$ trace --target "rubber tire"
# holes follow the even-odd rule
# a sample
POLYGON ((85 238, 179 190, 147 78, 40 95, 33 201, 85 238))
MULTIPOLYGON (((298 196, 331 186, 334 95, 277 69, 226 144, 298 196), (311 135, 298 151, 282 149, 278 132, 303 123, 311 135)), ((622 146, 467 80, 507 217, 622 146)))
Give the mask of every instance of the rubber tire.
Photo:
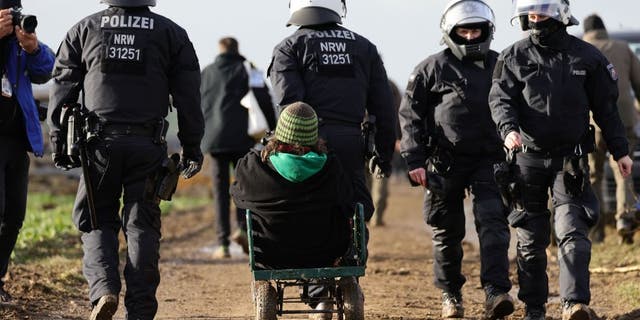
POLYGON ((340 279, 339 284, 340 289, 342 296, 344 308, 344 320, 364 320, 364 296, 360 287, 355 277, 346 277, 340 279))
POLYGON ((277 294, 275 288, 267 281, 263 281, 259 280, 255 281, 254 288, 254 296, 256 320, 277 320, 277 294))

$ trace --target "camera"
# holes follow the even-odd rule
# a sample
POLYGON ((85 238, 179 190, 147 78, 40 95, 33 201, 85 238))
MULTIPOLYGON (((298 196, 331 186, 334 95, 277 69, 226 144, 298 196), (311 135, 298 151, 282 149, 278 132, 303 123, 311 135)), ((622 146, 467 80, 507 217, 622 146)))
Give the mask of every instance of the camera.
POLYGON ((19 26, 24 32, 29 33, 34 33, 38 23, 35 15, 23 15, 21 12, 21 8, 17 7, 11 9, 12 17, 12 24, 15 26, 19 26))

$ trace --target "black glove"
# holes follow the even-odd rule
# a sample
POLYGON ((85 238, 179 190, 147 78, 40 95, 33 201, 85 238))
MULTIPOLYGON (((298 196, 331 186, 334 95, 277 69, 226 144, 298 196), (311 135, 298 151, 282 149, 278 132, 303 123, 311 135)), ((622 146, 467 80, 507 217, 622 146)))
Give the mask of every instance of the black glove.
POLYGON ((374 175, 377 179, 381 179, 385 177, 389 177, 391 173, 391 165, 388 161, 384 161, 377 156, 373 156, 368 163, 368 168, 371 174, 374 175))
POLYGON ((53 161, 56 168, 61 169, 66 171, 75 168, 82 166, 80 160, 78 157, 69 156, 66 151, 66 147, 63 140, 59 139, 56 134, 51 134, 51 142, 53 151, 52 156, 53 161))
POLYGON ((179 169, 183 178, 188 179, 195 175, 201 170, 203 161, 203 155, 198 145, 194 147, 183 146, 180 163, 179 165, 179 169))

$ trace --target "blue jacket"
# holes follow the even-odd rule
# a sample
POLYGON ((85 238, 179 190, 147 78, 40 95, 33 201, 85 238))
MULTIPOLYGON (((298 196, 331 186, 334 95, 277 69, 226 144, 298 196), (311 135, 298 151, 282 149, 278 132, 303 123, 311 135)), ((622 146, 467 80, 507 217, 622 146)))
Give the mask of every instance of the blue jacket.
POLYGON ((38 111, 33 95, 31 83, 41 84, 46 82, 50 79, 55 59, 55 57, 51 49, 39 41, 39 51, 33 54, 26 53, 19 45, 16 38, 12 37, 9 41, 9 47, 6 64, 6 70, 8 79, 12 86, 12 90, 20 106, 24 116, 27 137, 31 147, 32 152, 40 158, 43 154, 43 139, 41 125, 39 120, 38 111))

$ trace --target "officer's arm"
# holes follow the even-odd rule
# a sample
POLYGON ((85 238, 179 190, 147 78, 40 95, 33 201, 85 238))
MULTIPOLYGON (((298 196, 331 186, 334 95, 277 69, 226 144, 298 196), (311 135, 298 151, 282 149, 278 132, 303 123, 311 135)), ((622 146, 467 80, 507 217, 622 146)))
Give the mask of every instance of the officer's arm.
POLYGON ((618 112, 616 103, 618 98, 617 75, 612 64, 609 63, 604 56, 601 56, 597 64, 587 76, 585 82, 585 89, 589 100, 589 104, 596 124, 602 129, 603 136, 609 151, 616 161, 624 156, 629 154, 628 143, 626 136, 625 129, 618 112))
POLYGON ((268 70, 276 103, 280 108, 297 101, 304 101, 305 93, 305 86, 300 71, 302 67, 298 63, 293 46, 286 42, 275 47, 271 64, 268 70))
POLYGON ((506 63, 502 54, 499 57, 494 70, 491 90, 489 96, 489 104, 493 121, 495 122, 503 141, 509 133, 513 131, 519 132, 519 123, 517 109, 523 86, 516 77, 512 70, 510 70, 510 65, 506 63))
POLYGON ((177 109, 178 127, 179 129, 178 136, 183 148, 199 148, 201 140, 204 134, 204 120, 200 104, 201 100, 200 91, 200 72, 198 60, 192 45, 185 32, 180 40, 182 44, 176 47, 176 51, 172 52, 171 67, 169 77, 169 83, 170 93, 173 98, 173 106, 177 109))
POLYGON ((435 125, 433 117, 433 105, 429 104, 436 100, 428 98, 429 92, 434 81, 432 76, 424 72, 419 65, 414 71, 410 77, 399 110, 399 120, 402 133, 400 151, 408 166, 409 171, 419 168, 424 167, 425 162, 430 155, 427 146, 428 138, 435 125))
POLYGON ((397 120, 397 116, 392 97, 389 83, 383 63, 375 47, 374 46, 371 53, 373 57, 367 101, 367 109, 368 113, 376 117, 376 131, 375 140, 376 148, 382 161, 390 162, 391 160, 395 145, 395 137, 396 139, 395 127, 397 120))
MULTIPOLYGON (((629 70, 630 74, 630 79, 632 88, 634 92, 635 96, 637 102, 640 102, 640 61, 636 55, 629 48, 630 61, 631 61, 629 70)), ((640 107, 640 103, 636 103, 636 107, 640 107)))
MULTIPOLYGON (((71 29, 59 47, 52 73, 53 80, 50 92, 47 121, 50 131, 51 140, 55 143, 58 139, 58 134, 61 130, 60 123, 60 116, 63 105, 67 103, 74 103, 78 101, 79 93, 82 89, 85 73, 82 61, 82 49, 79 24, 71 29)), ((59 138, 64 140, 64 137, 59 138)))
POLYGON ((35 53, 31 54, 26 54, 26 65, 28 73, 29 78, 32 83, 41 84, 45 83, 51 79, 51 73, 53 69, 55 60, 55 56, 50 48, 43 43, 39 41, 38 49, 35 53))

